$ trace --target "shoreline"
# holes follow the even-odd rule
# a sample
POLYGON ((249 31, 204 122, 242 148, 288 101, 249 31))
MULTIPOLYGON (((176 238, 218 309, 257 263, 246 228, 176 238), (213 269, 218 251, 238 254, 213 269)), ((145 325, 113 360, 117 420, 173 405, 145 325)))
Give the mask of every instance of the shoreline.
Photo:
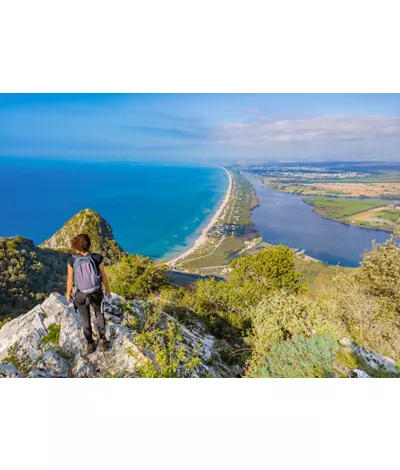
POLYGON ((191 247, 181 254, 173 259, 166 262, 165 265, 173 267, 178 261, 182 261, 196 250, 206 241, 207 235, 210 230, 215 224, 224 209, 228 203, 231 196, 232 190, 232 183, 233 179, 230 171, 228 171, 224 166, 216 165, 224 170, 228 174, 229 180, 229 184, 224 198, 222 202, 207 225, 202 231, 201 235, 196 239, 192 247, 191 247))

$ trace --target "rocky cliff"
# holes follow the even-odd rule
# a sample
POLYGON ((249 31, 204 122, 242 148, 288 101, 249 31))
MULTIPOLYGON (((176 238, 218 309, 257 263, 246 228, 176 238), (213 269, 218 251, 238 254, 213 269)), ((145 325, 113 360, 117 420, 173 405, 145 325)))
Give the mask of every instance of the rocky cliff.
POLYGON ((100 253, 104 256, 106 264, 111 264, 119 260, 124 253, 122 249, 114 239, 113 233, 110 225, 102 216, 90 209, 85 209, 76 214, 63 225, 56 233, 39 245, 40 248, 45 248, 62 251, 70 251, 70 242, 73 237, 81 233, 85 233, 89 235, 91 239, 91 251, 100 253))
MULTIPOLYGON (((105 352, 98 351, 88 356, 84 353, 86 349, 79 315, 63 296, 52 293, 42 304, 37 306, 30 311, 7 323, 0 330, 0 377, 56 378, 54 377, 140 377, 140 369, 150 361, 158 367, 156 356, 151 347, 147 348, 137 344, 138 330, 132 326, 132 319, 143 319, 145 315, 143 304, 135 301, 127 308, 123 298, 115 294, 105 305, 105 314, 107 322, 107 336, 109 340, 109 350, 105 352)), ((217 346, 217 339, 209 334, 203 334, 200 330, 192 327, 190 331, 167 314, 162 314, 165 329, 173 321, 179 332, 181 342, 187 352, 196 351, 197 361, 189 371, 182 365, 178 376, 187 377, 231 377, 240 376, 242 372, 239 366, 229 366, 222 358, 217 346)))

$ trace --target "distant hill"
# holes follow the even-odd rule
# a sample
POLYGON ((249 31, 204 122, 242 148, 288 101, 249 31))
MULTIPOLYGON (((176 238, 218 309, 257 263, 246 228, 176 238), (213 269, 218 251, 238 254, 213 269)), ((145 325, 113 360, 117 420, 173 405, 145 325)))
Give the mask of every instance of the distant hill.
POLYGON ((46 248, 54 250, 70 252, 70 244, 72 238, 81 233, 89 235, 91 242, 91 251, 99 253, 103 255, 105 260, 105 264, 108 265, 115 263, 121 258, 124 252, 118 243, 115 241, 111 227, 107 221, 102 216, 90 209, 86 209, 79 212, 66 222, 56 233, 39 245, 40 248, 46 248))

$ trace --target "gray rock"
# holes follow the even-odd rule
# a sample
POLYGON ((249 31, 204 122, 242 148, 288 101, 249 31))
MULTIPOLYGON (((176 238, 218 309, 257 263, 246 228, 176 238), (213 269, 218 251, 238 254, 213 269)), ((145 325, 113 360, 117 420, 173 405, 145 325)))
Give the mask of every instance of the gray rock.
POLYGON ((88 378, 95 377, 97 374, 95 366, 89 362, 87 358, 83 357, 80 357, 76 362, 74 368, 72 372, 73 377, 82 378, 88 378))
POLYGON ((39 361, 36 367, 40 370, 48 371, 53 372, 54 376, 61 377, 68 377, 70 374, 69 368, 70 370, 69 364, 67 359, 62 357, 53 350, 49 350, 44 354, 43 359, 39 361))
POLYGON ((368 366, 374 369, 381 369, 385 371, 399 373, 400 371, 397 367, 396 362, 392 359, 388 357, 381 355, 353 342, 346 338, 344 338, 340 341, 342 345, 349 347, 352 351, 366 362, 368 366))
MULTIPOLYGON (((14 353, 18 359, 28 360, 30 366, 24 372, 30 378, 77 377, 135 377, 139 367, 148 361, 154 360, 152 351, 142 351, 135 343, 136 330, 131 325, 132 316, 141 324, 145 316, 141 302, 132 301, 130 312, 126 300, 114 293, 104 306, 105 316, 107 321, 106 332, 110 348, 104 352, 97 350, 92 355, 86 356, 86 341, 83 336, 80 314, 60 294, 51 294, 42 304, 6 324, 0 331, 0 360, 7 356, 10 346, 16 346, 14 353), (42 343, 42 339, 47 335, 52 324, 60 324, 59 346, 47 343, 42 343)), ((171 321, 176 322, 184 344, 191 351, 198 350, 200 362, 189 376, 194 377, 233 377, 241 374, 240 366, 230 367, 221 360, 214 336, 202 333, 202 325, 187 328, 168 315, 163 314, 165 326, 171 321)), ((14 366, 2 364, 0 376, 20 376, 21 371, 17 371, 14 366)))
POLYGON ((0 363, 0 378, 18 378, 22 377, 20 373, 18 371, 13 364, 7 363, 0 363))
POLYGON ((353 372, 353 378, 371 378, 366 372, 358 369, 354 369, 353 372))
POLYGON ((35 369, 31 371, 30 371, 26 378, 53 378, 57 377, 54 373, 48 370, 43 370, 35 369))

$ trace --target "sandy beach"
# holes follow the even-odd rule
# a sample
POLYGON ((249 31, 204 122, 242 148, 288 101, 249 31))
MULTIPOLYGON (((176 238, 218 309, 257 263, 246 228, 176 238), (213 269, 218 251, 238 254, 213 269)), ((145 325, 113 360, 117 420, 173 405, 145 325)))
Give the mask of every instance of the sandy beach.
POLYGON ((169 266, 173 266, 179 261, 181 261, 185 258, 191 254, 197 249, 205 242, 207 235, 209 231, 214 225, 220 216, 222 212, 228 203, 232 190, 232 175, 225 167, 219 166, 226 171, 229 177, 229 186, 224 199, 207 226, 203 229, 202 233, 196 240, 193 246, 189 249, 177 257, 165 263, 169 266))

